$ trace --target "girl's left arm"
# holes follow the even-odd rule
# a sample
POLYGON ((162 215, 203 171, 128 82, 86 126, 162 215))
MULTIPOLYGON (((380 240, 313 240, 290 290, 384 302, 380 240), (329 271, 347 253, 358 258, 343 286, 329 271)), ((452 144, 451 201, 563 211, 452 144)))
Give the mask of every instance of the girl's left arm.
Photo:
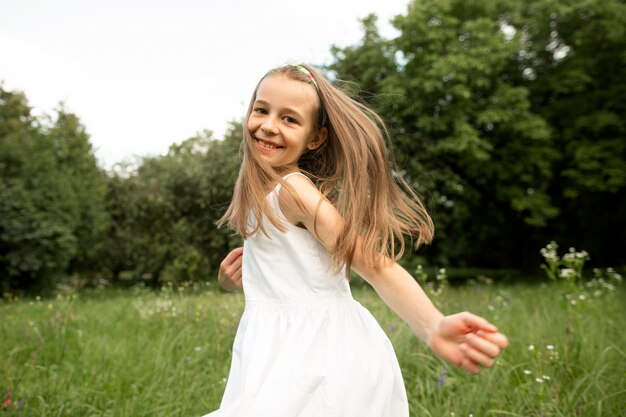
POLYGON ((413 329, 416 334, 440 357, 472 373, 479 373, 481 367, 492 367, 495 358, 508 344, 506 337, 497 331, 496 327, 483 318, 467 312, 444 316, 434 305, 414 278, 397 263, 391 262, 377 270, 365 267, 361 259, 356 255, 353 264, 353 269, 371 285, 386 304, 413 329))
MULTIPOLYGON (((481 366, 492 366, 495 358, 508 344, 506 337, 497 331, 496 327, 481 317, 465 312, 445 317, 434 305, 414 278, 398 264, 389 259, 383 260, 377 268, 369 266, 361 254, 359 239, 353 261, 352 268, 372 286, 386 304, 411 327, 414 332, 440 357, 472 373, 479 373, 481 366)), ((281 190, 279 197, 281 208, 288 220, 294 224, 303 224, 326 247, 331 250, 336 240, 338 231, 342 229, 344 220, 331 203, 303 176, 295 175, 287 179, 299 197, 304 209, 298 207, 288 192, 281 190)))

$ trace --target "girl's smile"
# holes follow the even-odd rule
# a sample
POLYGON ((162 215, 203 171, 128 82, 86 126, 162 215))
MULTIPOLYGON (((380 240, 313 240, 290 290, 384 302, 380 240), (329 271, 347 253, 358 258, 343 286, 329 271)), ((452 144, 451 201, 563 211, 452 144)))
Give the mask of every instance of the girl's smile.
POLYGON ((266 152, 270 152, 276 149, 278 149, 285 148, 271 141, 262 139, 255 137, 255 140, 258 146, 261 150, 266 152))

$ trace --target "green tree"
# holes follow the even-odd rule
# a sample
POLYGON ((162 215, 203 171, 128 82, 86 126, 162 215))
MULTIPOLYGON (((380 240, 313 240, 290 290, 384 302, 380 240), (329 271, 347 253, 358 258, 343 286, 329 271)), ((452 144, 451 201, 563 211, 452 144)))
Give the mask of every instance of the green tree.
POLYGON ((3 291, 14 289, 40 289, 47 288, 59 279, 76 252, 77 239, 73 232, 77 224, 75 195, 68 178, 59 172, 55 151, 50 140, 45 134, 38 120, 32 114, 25 97, 22 93, 7 91, 0 84, 0 281, 3 291))
POLYGON ((68 112, 61 105, 56 111, 54 123, 46 133, 47 137, 52 141, 60 172, 69 182, 73 195, 75 216, 77 221, 72 232, 78 243, 76 252, 71 261, 68 272, 75 272, 89 274, 95 273, 100 267, 104 234, 108 226, 108 217, 105 200, 107 190, 106 185, 106 173, 98 165, 86 130, 76 115, 68 112))
POLYGON ((594 255, 591 261, 600 265, 614 262, 621 263, 626 261, 622 248, 626 245, 626 231, 624 225, 626 214, 626 168, 626 105, 623 98, 626 93, 626 6, 622 1, 614 0, 601 1, 563 0, 558 2, 543 0, 528 3, 515 25, 525 41, 520 52, 520 64, 523 69, 519 82, 531 90, 532 109, 549 122, 553 130, 554 146, 558 153, 558 158, 554 165, 551 192, 562 213, 558 220, 548 229, 549 241, 557 234, 563 244, 586 248, 594 255))
POLYGON ((217 230, 214 223, 222 214, 231 197, 239 161, 238 155, 241 138, 241 124, 233 123, 223 140, 216 140, 210 131, 203 132, 178 144, 172 145, 166 155, 142 160, 136 170, 130 170, 120 167, 110 175, 108 200, 112 221, 108 234, 107 250, 110 269, 118 279, 123 270, 130 272, 137 278, 149 278, 152 285, 156 286, 165 281, 175 281, 191 279, 208 279, 216 275, 219 263, 228 250, 240 242, 227 230, 217 230))
POLYGON ((379 82, 381 98, 372 104, 391 125, 396 158, 401 168, 419 191, 425 196, 438 226, 439 236, 429 254, 442 261, 463 264, 499 266, 519 265, 519 250, 527 230, 543 226, 558 213, 547 192, 554 152, 551 147, 550 130, 546 122, 530 110, 529 89, 509 82, 505 73, 516 65, 520 36, 509 36, 504 32, 503 2, 489 1, 412 1, 405 16, 397 16, 392 22, 401 34, 391 41, 367 42, 375 37, 372 19, 365 19, 365 40, 357 47, 346 51, 336 50, 335 61, 331 67, 342 79, 349 70, 349 79, 368 85, 372 80, 359 78, 369 63, 363 62, 361 69, 355 66, 355 60, 343 61, 344 57, 359 55, 379 57, 372 66, 393 55, 397 68, 379 82))

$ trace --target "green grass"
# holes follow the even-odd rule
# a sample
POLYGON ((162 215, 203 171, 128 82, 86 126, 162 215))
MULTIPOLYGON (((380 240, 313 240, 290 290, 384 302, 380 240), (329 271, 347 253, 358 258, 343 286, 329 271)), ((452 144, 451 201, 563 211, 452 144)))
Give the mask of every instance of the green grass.
MULTIPOLYGON (((0 388, 3 402, 9 390, 12 402, 22 401, 19 407, 0 407, 0 415, 31 416, 200 416, 219 407, 230 363, 230 350, 243 305, 243 294, 226 294, 211 286, 199 287, 167 287, 159 292, 137 289, 126 291, 105 289, 58 296, 53 299, 0 300, 0 388)), ((432 355, 368 287, 359 286, 353 290, 355 297, 374 314, 393 342, 403 371, 412 416, 613 416, 624 415, 626 346, 624 323, 624 287, 618 285, 615 291, 601 287, 574 292, 562 283, 535 285, 490 285, 471 283, 463 287, 447 288, 433 299, 445 313, 468 310, 484 316, 495 323, 510 338, 511 346, 500 357, 496 366, 478 376, 471 376, 452 368, 432 355)))

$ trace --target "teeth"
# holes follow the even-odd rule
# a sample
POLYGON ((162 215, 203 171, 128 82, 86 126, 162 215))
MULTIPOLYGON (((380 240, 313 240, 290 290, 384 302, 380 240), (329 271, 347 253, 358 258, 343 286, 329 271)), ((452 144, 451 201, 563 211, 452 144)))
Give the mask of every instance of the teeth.
POLYGON ((262 140, 258 140, 261 144, 264 147, 270 149, 275 149, 278 147, 270 143, 266 142, 262 140))

